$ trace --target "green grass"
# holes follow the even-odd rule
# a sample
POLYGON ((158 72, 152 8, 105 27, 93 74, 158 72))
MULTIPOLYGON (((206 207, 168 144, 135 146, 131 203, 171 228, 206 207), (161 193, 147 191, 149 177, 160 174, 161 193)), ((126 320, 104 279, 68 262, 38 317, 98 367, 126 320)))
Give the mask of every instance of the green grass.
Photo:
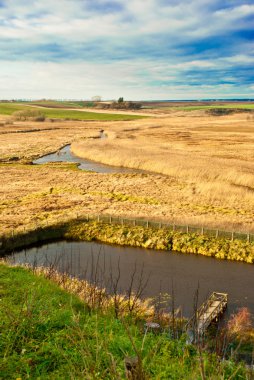
MULTIPOLYGON (((124 356, 134 356, 136 350, 140 356, 145 375, 144 379, 172 379, 201 380, 199 356, 195 347, 186 344, 184 337, 178 340, 172 340, 166 332, 159 335, 147 334, 144 340, 143 322, 126 316, 124 320, 115 319, 111 310, 91 310, 80 300, 75 296, 62 290, 53 282, 42 277, 37 276, 27 269, 15 267, 9 267, 0 263, 0 292, 1 296, 0 323, 1 338, 0 343, 0 375, 1 379, 73 379, 124 379, 124 356)), ((246 371, 242 365, 237 365, 230 361, 221 364, 214 356, 203 352, 203 356, 206 379, 248 379, 246 371)))
POLYGON ((47 100, 43 101, 38 101, 28 102, 27 104, 35 105, 39 105, 45 107, 51 107, 68 108, 82 108, 84 102, 72 101, 74 102, 68 101, 60 101, 50 100, 47 100))
POLYGON ((20 104, 6 103, 0 103, 0 114, 5 115, 10 115, 15 112, 18 111, 20 111, 26 109, 24 105, 20 104))
MULTIPOLYGON (((46 117, 51 118, 64 119, 81 120, 116 121, 134 120, 137 119, 144 118, 144 116, 133 115, 111 114, 90 112, 86 112, 73 110, 54 109, 46 108, 38 108, 46 117)), ((14 112, 26 109, 36 109, 31 107, 20 104, 14 104, 0 103, 0 114, 7 115, 12 115, 14 112)))

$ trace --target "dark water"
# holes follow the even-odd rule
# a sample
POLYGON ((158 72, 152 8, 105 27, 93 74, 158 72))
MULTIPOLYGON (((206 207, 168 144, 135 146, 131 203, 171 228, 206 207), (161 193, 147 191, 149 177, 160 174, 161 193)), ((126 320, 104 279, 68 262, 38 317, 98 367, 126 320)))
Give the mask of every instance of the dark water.
POLYGON ((33 161, 34 164, 42 164, 50 162, 66 162, 77 163, 79 169, 84 170, 92 171, 100 173, 145 173, 145 171, 141 170, 121 167, 106 165, 89 160, 78 157, 73 154, 70 150, 70 145, 67 145, 58 151, 58 152, 46 155, 38 159, 33 161))
POLYGON ((112 283, 120 273, 120 280, 117 288, 119 292, 124 292, 129 289, 133 278, 134 289, 137 289, 140 285, 145 288, 142 297, 156 297, 160 292, 172 294, 172 287, 174 291, 175 304, 181 307, 183 315, 190 316, 193 310, 193 300, 195 292, 199 287, 199 304, 213 291, 228 293, 229 300, 228 313, 234 312, 240 307, 248 307, 254 315, 254 265, 220 260, 207 257, 127 247, 111 246, 97 243, 83 242, 64 242, 64 241, 41 246, 17 253, 11 257, 15 262, 42 265, 49 265, 53 264, 61 271, 66 271, 70 274, 86 279, 100 286, 104 286, 112 292, 112 283))

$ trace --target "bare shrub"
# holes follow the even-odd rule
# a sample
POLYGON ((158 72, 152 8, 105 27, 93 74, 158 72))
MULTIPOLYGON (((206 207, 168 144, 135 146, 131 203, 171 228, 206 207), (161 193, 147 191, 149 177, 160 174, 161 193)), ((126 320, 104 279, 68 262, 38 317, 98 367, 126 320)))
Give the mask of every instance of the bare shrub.
POLYGON ((245 307, 239 309, 237 313, 232 315, 229 321, 227 326, 228 332, 230 336, 238 335, 242 336, 243 335, 250 330, 252 326, 251 315, 249 310, 245 307))
POLYGON ((45 120, 45 115, 40 111, 36 110, 32 110, 28 109, 28 110, 17 111, 12 114, 14 120, 21 121, 26 121, 28 120, 41 122, 45 120))

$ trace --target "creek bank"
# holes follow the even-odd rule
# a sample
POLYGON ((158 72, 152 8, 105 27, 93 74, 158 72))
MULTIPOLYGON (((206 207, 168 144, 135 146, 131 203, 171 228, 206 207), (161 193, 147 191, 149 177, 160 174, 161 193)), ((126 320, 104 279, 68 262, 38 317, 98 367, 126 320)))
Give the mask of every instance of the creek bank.
POLYGON ((46 241, 52 241, 57 239, 95 241, 106 243, 151 249, 180 252, 206 256, 213 257, 217 259, 224 259, 245 262, 250 264, 254 264, 254 243, 246 241, 236 240, 232 241, 224 238, 217 238, 201 235, 194 233, 184 233, 176 231, 170 231, 165 228, 159 229, 155 229, 151 227, 133 226, 125 226, 117 224, 109 224, 100 222, 83 220, 72 221, 25 232, 2 237, 0 244, 0 254, 6 254, 35 244, 39 244, 46 241))
MULTIPOLYGON (((174 378, 176 380, 191 378, 200 379, 200 362, 201 354, 204 364, 205 376, 228 379, 251 379, 252 373, 245 368, 243 364, 236 364, 233 360, 221 361, 217 356, 204 350, 200 353, 196 347, 186 344, 185 335, 176 340, 167 332, 160 334, 148 333, 144 335, 144 322, 140 316, 132 316, 116 319, 112 308, 99 308, 96 304, 91 307, 81 299, 75 290, 81 291, 79 283, 66 278, 52 279, 52 273, 43 273, 36 275, 30 270, 19 267, 10 267, 0 264, 0 287, 4 290, 1 301, 0 318, 2 325, 2 343, 0 347, 0 353, 3 358, 1 369, 2 379, 35 378, 52 379, 73 378, 77 379, 94 378, 96 370, 96 378, 108 380, 125 377, 124 359, 126 355, 131 356, 139 354, 143 377, 138 378, 153 379, 153 378, 164 379, 174 378), (58 282, 66 286, 66 290, 60 289, 58 282)), ((86 284, 82 284, 82 290, 86 290, 86 284)))

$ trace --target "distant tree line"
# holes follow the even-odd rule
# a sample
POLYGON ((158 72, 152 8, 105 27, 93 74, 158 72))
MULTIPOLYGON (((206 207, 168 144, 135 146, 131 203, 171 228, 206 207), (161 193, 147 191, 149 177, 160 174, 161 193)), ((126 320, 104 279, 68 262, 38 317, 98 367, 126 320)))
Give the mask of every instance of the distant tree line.
POLYGON ((125 101, 123 97, 119 97, 118 101, 114 101, 110 103, 101 103, 97 104, 97 107, 105 109, 115 109, 132 110, 136 110, 141 108, 142 104, 137 102, 127 101, 125 101))

